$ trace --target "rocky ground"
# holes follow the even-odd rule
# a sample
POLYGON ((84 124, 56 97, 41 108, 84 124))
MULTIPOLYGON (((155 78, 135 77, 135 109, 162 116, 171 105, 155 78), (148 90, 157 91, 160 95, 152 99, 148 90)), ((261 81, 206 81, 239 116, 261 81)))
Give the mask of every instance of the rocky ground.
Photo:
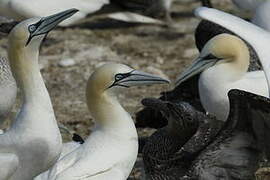
MULTIPOLYGON (((41 48, 40 67, 52 100, 57 120, 84 137, 88 136, 93 125, 91 116, 89 115, 85 101, 85 95, 86 81, 95 68, 104 63, 111 62, 117 62, 127 64, 137 69, 167 77, 174 81, 176 77, 198 54, 197 50, 194 43, 194 31, 200 20, 194 17, 192 11, 201 4, 197 2, 183 1, 179 0, 173 7, 173 17, 177 27, 169 29, 165 27, 150 25, 139 25, 122 23, 115 21, 87 19, 84 23, 78 25, 72 28, 58 29, 50 33, 47 40, 41 48)), ((141 108, 140 99, 152 96, 158 97, 160 92, 173 88, 173 83, 171 85, 131 88, 119 96, 124 108, 133 115, 141 108)), ((218 0, 214 1, 215 7, 231 12, 239 13, 237 9, 232 5, 230 1, 222 0, 218 0)), ((134 180, 142 179, 142 159, 139 154, 138 161, 130 178, 134 180)), ((0 56, 6 56, 7 38, 2 36, 0 40, 0 56)), ((143 136, 151 134, 154 131, 150 129, 138 129, 139 136, 143 136)), ((71 139, 66 133, 62 133, 66 141, 71 139)), ((14 107, 13 116, 17 110, 14 107)))

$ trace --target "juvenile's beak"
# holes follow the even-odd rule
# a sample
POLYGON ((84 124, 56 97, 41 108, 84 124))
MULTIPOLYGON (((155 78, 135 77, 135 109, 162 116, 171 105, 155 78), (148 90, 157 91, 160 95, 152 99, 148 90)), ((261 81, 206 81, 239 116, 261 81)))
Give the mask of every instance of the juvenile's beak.
POLYGON ((159 84, 170 83, 170 81, 166 79, 160 77, 156 75, 154 75, 147 73, 135 70, 129 74, 129 76, 117 82, 118 85, 125 86, 125 87, 136 86, 144 85, 159 84))
POLYGON ((190 78, 198 74, 208 68, 216 64, 219 59, 205 59, 201 57, 198 57, 191 65, 187 70, 186 70, 177 78, 176 85, 177 86, 179 85, 190 78))
POLYGON ((50 16, 42 18, 39 22, 36 23, 37 27, 37 28, 30 36, 27 43, 28 44, 33 37, 38 35, 45 34, 46 34, 56 27, 59 23, 70 17, 74 14, 80 10, 76 10, 78 9, 73 8, 50 16))

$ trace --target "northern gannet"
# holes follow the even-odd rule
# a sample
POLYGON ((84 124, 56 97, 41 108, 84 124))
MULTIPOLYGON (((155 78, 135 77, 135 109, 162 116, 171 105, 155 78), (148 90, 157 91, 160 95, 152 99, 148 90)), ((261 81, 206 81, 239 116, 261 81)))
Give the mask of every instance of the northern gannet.
POLYGON ((222 122, 213 117, 197 111, 185 102, 174 103, 154 99, 151 100, 147 99, 143 100, 144 104, 153 108, 160 110, 170 122, 168 126, 155 132, 149 139, 144 148, 143 152, 143 156, 146 174, 150 180, 155 180, 164 179, 168 180, 175 179, 185 180, 198 179, 208 180, 231 179, 237 179, 241 180, 254 179, 254 174, 258 166, 260 156, 265 152, 269 159, 269 140, 270 136, 269 131, 270 125, 269 121, 270 115, 270 103, 269 98, 267 98, 243 91, 234 89, 230 91, 228 95, 230 100, 230 114, 227 122, 222 122))
MULTIPOLYGON (((198 83, 199 75, 197 75, 182 83, 171 90, 163 93, 160 99, 169 101, 173 102, 177 102, 184 101, 189 103, 198 110, 203 112, 204 110, 201 104, 199 97, 198 83)), ((201 52, 206 43, 215 36, 220 34, 225 33, 236 35, 236 34, 221 26, 215 23, 206 20, 202 20, 196 28, 195 33, 195 41, 197 49, 201 52)), ((136 127, 140 127, 161 128, 167 124, 166 118, 162 116, 159 112, 153 109, 146 107, 142 110, 136 114, 136 127)), ((261 70, 261 66, 260 61, 256 52, 252 46, 247 42, 245 41, 249 49, 250 56, 250 60, 249 71, 261 70)))
POLYGON ((85 18, 88 14, 93 13, 101 9, 104 5, 109 3, 109 0, 63 0, 65 1, 59 0, 5 0, 0 0, 0 15, 11 18, 18 21, 24 20, 28 18, 37 17, 43 17, 71 8, 76 8, 80 11, 70 18, 63 22, 59 24, 62 26, 67 26, 72 24, 81 19, 85 18))
POLYGON ((168 83, 169 81, 157 76, 135 70, 125 65, 120 64, 108 63, 98 68, 90 77, 87 84, 86 97, 88 108, 95 122, 95 127, 90 135, 85 141, 84 143, 78 146, 77 142, 72 150, 61 155, 62 156, 54 166, 54 167, 34 180, 72 180, 76 179, 101 180, 109 179, 120 180, 126 180, 128 177, 132 169, 137 157, 138 145, 137 132, 131 116, 127 113, 118 101, 117 96, 121 91, 129 87, 134 86, 155 84, 168 83))
POLYGON ((239 89, 248 91, 260 95, 268 97, 269 95, 267 82, 263 71, 259 71, 247 72, 249 65, 249 60, 250 58, 248 49, 245 43, 239 38, 235 36, 227 34, 221 34, 211 39, 204 47, 199 56, 192 64, 192 65, 179 76, 177 80, 177 85, 178 85, 195 75, 201 73, 199 79, 199 91, 201 103, 206 111, 211 114, 216 116, 220 120, 224 121, 228 118, 229 112, 229 100, 227 94, 230 89, 239 89))
POLYGON ((38 64, 39 48, 44 38, 57 24, 71 16, 79 10, 71 9, 57 14, 42 18, 34 18, 26 20, 15 26, 8 36, 8 55, 11 71, 15 79, 18 86, 22 90, 23 103, 17 116, 13 122, 9 130, 0 135, 0 160, 1 164, 0 171, 0 179, 19 180, 28 180, 33 178, 42 172, 50 168, 56 161, 61 153, 62 141, 60 133, 58 128, 50 98, 42 78, 38 64))

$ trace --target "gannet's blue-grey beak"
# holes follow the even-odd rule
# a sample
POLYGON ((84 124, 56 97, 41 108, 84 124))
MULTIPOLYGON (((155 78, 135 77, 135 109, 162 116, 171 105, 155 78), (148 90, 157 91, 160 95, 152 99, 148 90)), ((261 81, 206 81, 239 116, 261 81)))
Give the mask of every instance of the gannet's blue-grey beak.
POLYGON ((73 8, 50 16, 42 18, 41 20, 34 24, 29 25, 28 28, 30 35, 26 44, 27 45, 35 35, 36 36, 43 34, 46 34, 52 30, 54 28, 61 22, 66 19, 70 17, 78 11, 77 9, 73 8))
POLYGON ((154 75, 147 73, 135 70, 132 71, 128 73, 120 73, 115 75, 115 79, 114 83, 108 88, 115 86, 127 87, 143 85, 159 84, 170 83, 170 81, 166 79, 160 77, 156 75, 154 75))
POLYGON ((190 67, 183 72, 177 79, 176 84, 177 86, 184 82, 190 78, 200 73, 206 69, 216 64, 220 59, 210 54, 211 55, 209 55, 205 57, 199 57, 192 63, 190 67))

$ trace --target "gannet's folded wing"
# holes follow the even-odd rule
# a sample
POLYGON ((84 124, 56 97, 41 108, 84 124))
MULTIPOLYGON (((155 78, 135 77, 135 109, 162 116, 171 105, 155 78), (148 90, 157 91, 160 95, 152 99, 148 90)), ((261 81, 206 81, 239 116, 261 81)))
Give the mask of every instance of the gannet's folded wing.
POLYGON ((49 171, 47 176, 48 178, 47 180, 55 179, 57 175, 64 171, 70 167, 72 167, 74 165, 81 155, 81 151, 80 150, 76 150, 67 154, 60 159, 58 161, 49 171))
POLYGON ((18 158, 15 154, 9 153, 0 153, 0 164, 1 162, 0 171, 0 179, 1 179, 5 180, 10 178, 15 172, 18 167, 19 163, 19 159, 18 158))
MULTIPOLYGON (((79 147, 80 147, 81 144, 76 142, 70 142, 63 144, 63 146, 61 154, 58 161, 62 160, 64 156, 65 157, 68 154, 74 151, 79 147)), ((68 168, 65 166, 59 165, 55 165, 53 168, 48 170, 37 176, 34 180, 48 180, 49 175, 52 174, 56 173, 57 171, 61 171, 61 168, 68 168)), ((69 159, 64 162, 68 161, 69 163, 73 162, 75 162, 69 159)))
POLYGON ((196 9, 195 14, 196 16, 212 22, 224 27, 229 30, 236 34, 242 38, 250 44, 254 49, 258 55, 259 59, 260 60, 264 70, 268 83, 269 85, 270 83, 270 60, 269 62, 270 56, 269 50, 267 47, 269 46, 270 38, 270 33, 255 25, 240 18, 224 12, 215 9, 203 7, 201 7, 196 9))
POLYGON ((264 151, 269 158, 270 156, 270 117, 270 99, 262 96, 240 90, 232 89, 234 90, 229 91, 228 95, 230 100, 230 113, 228 121, 228 125, 233 126, 234 129, 242 131, 246 131, 254 135, 257 140, 260 150, 264 151))

